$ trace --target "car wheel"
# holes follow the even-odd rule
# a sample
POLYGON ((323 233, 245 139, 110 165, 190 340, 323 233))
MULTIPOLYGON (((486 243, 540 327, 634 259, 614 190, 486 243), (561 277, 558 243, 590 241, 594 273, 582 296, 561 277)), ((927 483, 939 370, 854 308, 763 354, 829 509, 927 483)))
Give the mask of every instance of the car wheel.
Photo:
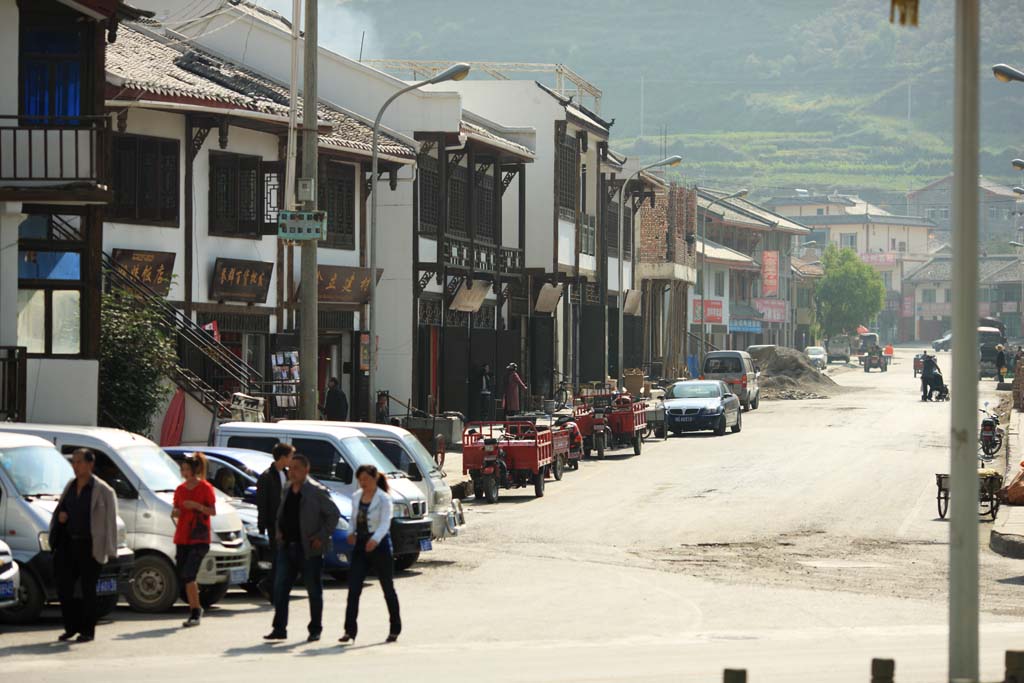
POLYGON ((411 568, 418 560, 420 556, 420 552, 418 551, 414 553, 400 555, 395 557, 394 564, 395 571, 405 571, 411 568))
POLYGON ((742 412, 738 412, 735 424, 731 428, 732 433, 739 433, 742 428, 742 412))
POLYGON ((720 419, 713 433, 717 436, 721 436, 726 433, 727 423, 725 413, 720 418, 720 419))
POLYGON ((604 457, 605 449, 605 436, 603 433, 599 435, 595 435, 595 437, 597 456, 600 460, 604 457))
POLYGON ((131 571, 131 581, 127 596, 130 606, 137 611, 147 613, 164 612, 174 604, 178 597, 179 589, 177 576, 170 562, 161 556, 155 555, 145 555, 136 559, 131 571))
POLYGON ((484 499, 490 504, 497 503, 499 498, 499 488, 497 478, 494 476, 488 476, 483 485, 484 499))
POLYGON ((539 498, 544 496, 545 482, 546 475, 545 468, 541 468, 537 473, 533 475, 533 480, 535 491, 535 496, 539 498))
POLYGON ((561 481, 563 476, 565 465, 564 456, 560 455, 556 457, 552 467, 552 472, 553 476, 556 481, 561 481))
POLYGON ((640 434, 635 434, 633 441, 633 447, 634 455, 640 455, 642 450, 642 446, 643 440, 640 434))
POLYGON ((32 573, 26 569, 24 565, 20 565, 20 583, 18 593, 19 601, 17 605, 0 610, 0 623, 15 625, 28 624, 37 620, 45 603, 45 596, 41 586, 32 573))
POLYGON ((664 426, 655 428, 655 437, 659 439, 666 439, 666 430, 664 426))
POLYGON ((742 402, 742 409, 743 411, 747 411, 751 410, 751 402, 749 401, 746 401, 742 402))

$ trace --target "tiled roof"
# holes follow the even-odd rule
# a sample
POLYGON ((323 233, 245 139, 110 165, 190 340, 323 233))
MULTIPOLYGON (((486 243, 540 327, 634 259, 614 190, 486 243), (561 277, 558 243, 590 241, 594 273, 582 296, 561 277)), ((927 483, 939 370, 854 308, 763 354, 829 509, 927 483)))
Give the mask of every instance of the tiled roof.
MULTIPOLYGON (((1009 198, 1018 198, 1015 192, 1010 188, 995 182, 983 176, 979 175, 978 180, 978 187, 988 192, 1009 198)), ((929 183, 921 188, 913 190, 906 195, 909 197, 913 197, 923 192, 928 191, 944 183, 951 183, 953 178, 953 173, 929 183)))
POLYGON ((704 211, 709 211, 710 213, 720 217, 723 222, 749 227, 761 230, 769 230, 771 226, 763 221, 740 212, 730 207, 729 203, 718 202, 711 206, 714 199, 698 195, 697 201, 699 210, 704 211))
MULTIPOLYGON (((164 99, 198 101, 287 118, 289 111, 289 88, 261 74, 188 45, 170 44, 155 36, 124 26, 119 33, 119 41, 107 47, 106 69, 113 86, 131 91, 154 95, 164 99)), ((353 114, 321 102, 318 107, 318 119, 331 123, 333 131, 320 134, 320 145, 367 153, 371 151, 372 127, 353 114)), ((379 146, 381 154, 412 159, 415 154, 413 147, 389 135, 382 133, 379 146)))
POLYGON ((709 261, 721 262, 730 265, 740 266, 759 267, 752 257, 710 240, 703 241, 698 237, 696 241, 696 250, 698 254, 705 253, 703 247, 706 243, 706 256, 709 261))
POLYGON ((855 225, 876 224, 883 225, 916 226, 931 228, 937 227, 935 223, 929 219, 912 216, 897 216, 886 214, 881 215, 867 214, 834 214, 830 215, 810 215, 791 217, 809 226, 846 225, 855 225))
MULTIPOLYGON (((952 280, 954 261, 951 256, 943 254, 936 256, 908 275, 905 280, 913 283, 934 282, 947 282, 952 280)), ((979 281, 984 282, 996 276, 1001 276, 1001 272, 1019 261, 1019 256, 1009 254, 980 257, 978 263, 978 271, 979 281)))
POLYGON ((493 143, 497 146, 531 159, 534 157, 534 152, 525 146, 503 137, 493 132, 482 126, 475 124, 463 119, 461 122, 461 133, 473 136, 484 141, 493 143))
POLYGON ((1024 278, 1024 266, 1019 258, 1016 258, 1008 263, 1003 263, 1000 267, 980 278, 980 281, 986 284, 1015 283, 1019 284, 1024 278))
POLYGON ((819 260, 805 261, 795 258, 792 261, 793 268, 801 275, 805 277, 824 277, 823 266, 819 260))
MULTIPOLYGON (((796 234, 807 234, 811 231, 807 227, 792 219, 782 216, 743 198, 735 198, 719 202, 716 206, 727 205, 740 214, 747 214, 763 224, 768 228, 796 234)), ((698 188, 698 194, 711 200, 718 199, 726 196, 730 193, 708 188, 698 188)))
POLYGON ((763 320, 764 314, 748 304, 736 301, 730 301, 729 308, 730 319, 743 320, 763 320))

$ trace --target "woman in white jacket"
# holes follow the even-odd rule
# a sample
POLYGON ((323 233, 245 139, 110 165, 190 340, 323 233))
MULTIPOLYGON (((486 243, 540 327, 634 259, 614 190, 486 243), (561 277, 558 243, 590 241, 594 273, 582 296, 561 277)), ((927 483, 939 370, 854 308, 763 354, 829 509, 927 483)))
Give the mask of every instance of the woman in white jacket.
POLYGON ((371 465, 361 465, 355 473, 360 487, 352 496, 352 508, 354 515, 354 525, 348 537, 349 543, 354 546, 348 576, 348 595, 344 628, 345 632, 338 642, 345 643, 354 642, 357 636, 359 603, 364 581, 371 567, 377 575, 383 590, 390 617, 390 632, 385 642, 396 642, 401 630, 401 623, 398 598, 393 584, 394 560, 389 532, 393 513, 393 506, 386 476, 371 465))

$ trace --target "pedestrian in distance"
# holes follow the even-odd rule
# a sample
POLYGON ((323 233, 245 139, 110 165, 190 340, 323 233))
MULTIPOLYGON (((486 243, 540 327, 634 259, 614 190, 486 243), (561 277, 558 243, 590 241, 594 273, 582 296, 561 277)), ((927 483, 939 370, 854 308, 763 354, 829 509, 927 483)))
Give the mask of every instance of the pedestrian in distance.
POLYGON ((518 373, 516 363, 511 363, 506 367, 504 402, 504 409, 506 418, 513 416, 520 411, 520 390, 526 390, 527 386, 518 373))
POLYGON ((481 368, 479 377, 480 391, 480 420, 487 421, 491 419, 491 411, 494 380, 489 363, 484 363, 481 368))
POLYGON ((272 449, 273 462, 257 479, 256 503, 258 514, 257 526, 260 533, 266 534, 269 541, 269 549, 271 561, 271 568, 267 577, 261 581, 260 589, 273 603, 274 581, 276 562, 277 538, 277 516, 283 495, 288 483, 287 471, 295 450, 290 444, 278 443, 272 449))
POLYGON ((995 347, 997 352, 996 355, 995 365, 996 365, 995 379, 997 382, 1001 382, 1007 366, 1007 360, 1005 350, 1002 344, 1000 344, 995 347))
POLYGON ((322 413, 327 421, 346 421, 348 418, 349 407, 347 397, 340 387, 336 378, 333 377, 328 380, 328 386, 325 396, 322 413))
POLYGON ((390 618, 390 631, 385 642, 396 642, 401 632, 401 624, 399 603, 393 580, 394 568, 393 549, 389 532, 393 513, 393 505, 389 492, 387 477, 371 465, 361 465, 356 472, 359 488, 352 496, 352 506, 355 524, 347 539, 354 548, 349 569, 348 594, 344 628, 345 632, 338 642, 345 643, 354 642, 358 632, 358 616, 360 599, 364 581, 370 569, 375 571, 383 591, 390 618))
POLYGON ((277 550, 274 595, 274 614, 272 630, 264 640, 283 640, 287 638, 290 593, 300 571, 307 591, 310 613, 307 642, 319 641, 322 631, 323 595, 322 579, 323 555, 329 548, 330 538, 338 523, 340 515, 326 488, 308 478, 310 466, 309 460, 301 454, 294 454, 289 469, 289 485, 280 504, 277 516, 277 550))
POLYGON ((79 448, 72 453, 71 463, 75 476, 65 488, 51 518, 49 529, 49 543, 54 552, 53 560, 64 631, 57 639, 64 642, 77 635, 76 642, 89 642, 94 639, 96 623, 98 619, 96 589, 101 567, 117 553, 117 502, 113 489, 93 474, 95 455, 90 449, 79 448), (78 585, 80 597, 75 596, 78 585))
POLYGON ((189 616, 182 624, 185 628, 199 626, 202 614, 197 577, 203 560, 209 550, 211 539, 211 517, 216 514, 216 496, 213 486, 206 480, 207 462, 205 455, 197 451, 185 457, 179 465, 184 482, 174 491, 172 518, 176 524, 174 539, 176 550, 176 562, 179 579, 184 586, 189 608, 189 616))

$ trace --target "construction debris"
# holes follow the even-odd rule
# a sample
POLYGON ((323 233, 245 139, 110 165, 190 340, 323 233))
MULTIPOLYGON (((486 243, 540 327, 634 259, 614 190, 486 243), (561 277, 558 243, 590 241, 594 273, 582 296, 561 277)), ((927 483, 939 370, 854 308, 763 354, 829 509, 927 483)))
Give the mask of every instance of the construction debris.
POLYGON ((824 399, 838 387, 835 381, 814 367, 803 352, 784 347, 769 347, 757 350, 752 355, 761 372, 760 381, 761 397, 767 400, 795 400, 824 399))

